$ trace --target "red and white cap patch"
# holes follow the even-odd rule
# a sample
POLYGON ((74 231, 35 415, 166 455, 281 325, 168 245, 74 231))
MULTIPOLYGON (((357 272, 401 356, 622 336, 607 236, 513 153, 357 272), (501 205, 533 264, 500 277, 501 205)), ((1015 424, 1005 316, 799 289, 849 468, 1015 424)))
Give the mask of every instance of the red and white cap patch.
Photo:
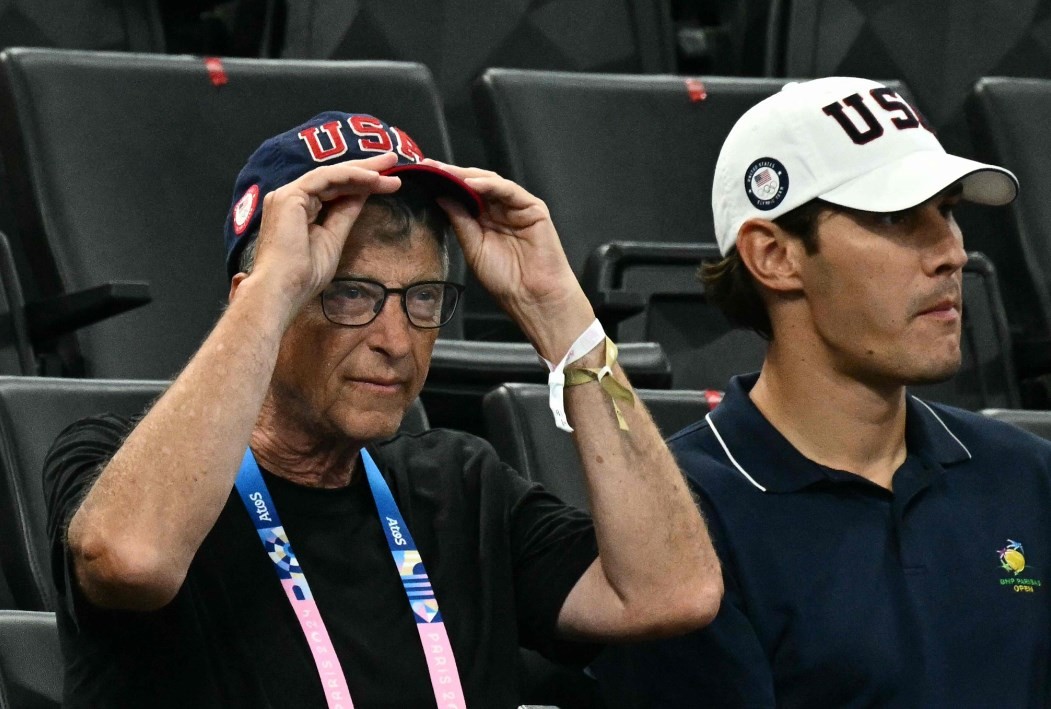
POLYGON ((237 236, 242 236, 255 213, 259 199, 259 186, 256 184, 248 188, 238 202, 233 206, 232 219, 234 231, 237 236))

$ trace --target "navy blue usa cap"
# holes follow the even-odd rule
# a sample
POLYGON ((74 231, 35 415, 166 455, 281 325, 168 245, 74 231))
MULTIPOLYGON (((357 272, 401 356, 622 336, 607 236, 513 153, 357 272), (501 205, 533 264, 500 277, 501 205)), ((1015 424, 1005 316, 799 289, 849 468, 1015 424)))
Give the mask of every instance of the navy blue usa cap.
POLYGON ((241 252, 258 234, 261 218, 263 198, 270 192, 297 179, 318 166, 362 159, 389 152, 397 155, 398 163, 381 174, 411 179, 436 197, 445 197, 460 202, 476 217, 482 212, 482 197, 459 178, 441 169, 422 163, 424 155, 413 139, 404 131, 373 116, 330 111, 319 114, 303 124, 263 142, 238 175, 231 205, 224 227, 227 271, 230 278, 238 272, 241 252))

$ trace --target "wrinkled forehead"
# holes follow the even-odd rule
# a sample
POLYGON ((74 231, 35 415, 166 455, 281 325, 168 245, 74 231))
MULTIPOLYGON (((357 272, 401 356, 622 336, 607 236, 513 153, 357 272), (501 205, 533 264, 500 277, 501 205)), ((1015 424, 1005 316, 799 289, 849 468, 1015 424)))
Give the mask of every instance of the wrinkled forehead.
POLYGON ((441 237, 426 224, 418 221, 408 222, 398 218, 386 206, 367 203, 347 238, 337 268, 336 276, 367 276, 388 284, 396 280, 400 282, 443 278, 446 267, 441 237))

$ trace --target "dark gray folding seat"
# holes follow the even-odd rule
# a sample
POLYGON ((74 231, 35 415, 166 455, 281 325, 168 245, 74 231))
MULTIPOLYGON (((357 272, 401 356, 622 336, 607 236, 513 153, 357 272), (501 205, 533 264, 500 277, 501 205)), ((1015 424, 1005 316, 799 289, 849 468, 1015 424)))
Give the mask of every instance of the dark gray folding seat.
POLYGON ((54 612, 0 610, 0 709, 59 709, 62 703, 63 665, 54 612))
POLYGON ((140 414, 164 389, 166 382, 150 381, 75 380, 71 379, 27 377, 0 377, 0 527, 0 533, 6 541, 0 548, 0 569, 11 588, 15 608, 23 610, 49 610, 54 607, 46 526, 46 511, 41 478, 44 459, 55 437, 69 424, 81 418, 103 412, 111 412, 129 416, 140 414))
POLYGON ((1015 345, 1019 374, 1024 377, 1051 372, 1051 218, 1051 206, 1041 193, 1047 181, 1043 163, 1051 145, 1041 118, 1051 115, 1051 79, 983 78, 975 84, 967 107, 979 150, 979 157, 1007 167, 1017 174, 1023 188, 1018 199, 996 216, 1002 217, 998 231, 969 240, 969 244, 981 249, 996 263, 1000 272, 1006 309, 1015 345))
POLYGON ((990 408, 982 411, 981 413, 991 418, 1009 423, 1024 429, 1047 440, 1051 440, 1051 411, 1045 410, 1007 409, 990 408))

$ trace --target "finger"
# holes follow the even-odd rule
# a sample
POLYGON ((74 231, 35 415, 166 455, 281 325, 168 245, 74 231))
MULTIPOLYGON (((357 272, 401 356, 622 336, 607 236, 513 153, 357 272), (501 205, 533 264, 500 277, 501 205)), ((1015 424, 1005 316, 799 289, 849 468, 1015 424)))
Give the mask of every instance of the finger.
POLYGON ((333 165, 318 167, 306 173, 292 183, 296 188, 308 194, 317 196, 323 199, 332 199, 341 194, 368 190, 375 186, 383 190, 395 190, 400 186, 400 182, 392 182, 398 178, 379 175, 379 169, 387 169, 392 163, 392 159, 388 157, 380 162, 384 155, 361 161, 350 161, 333 165))
POLYGON ((352 229, 364 206, 366 200, 364 196, 357 195, 339 198, 330 202, 324 218, 320 225, 321 228, 338 236, 343 237, 339 244, 341 250, 346 237, 352 229))
POLYGON ((497 173, 479 168, 458 166, 428 158, 422 163, 436 167, 452 174, 461 179, 469 177, 491 177, 498 178, 500 177, 497 173))
POLYGON ((521 209, 540 204, 540 200, 516 183, 501 177, 493 175, 491 176, 467 177, 464 181, 484 198, 500 202, 509 208, 521 209))

